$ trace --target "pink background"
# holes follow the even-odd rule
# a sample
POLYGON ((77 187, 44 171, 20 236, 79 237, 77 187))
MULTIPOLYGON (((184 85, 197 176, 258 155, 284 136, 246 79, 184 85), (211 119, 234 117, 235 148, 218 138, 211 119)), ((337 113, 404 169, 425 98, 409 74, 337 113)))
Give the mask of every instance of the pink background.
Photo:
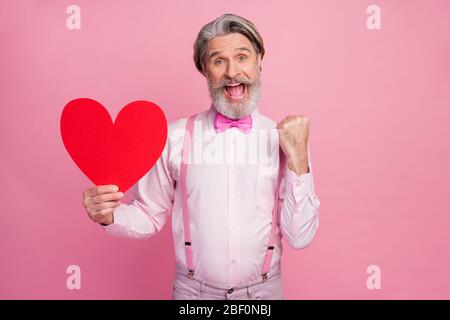
POLYGON ((136 99, 150 100, 162 106, 169 122, 209 108, 206 80, 195 70, 192 58, 192 44, 201 26, 223 13, 231 12, 243 15, 256 24, 265 41, 266 55, 263 61, 261 112, 277 121, 290 114, 307 114, 311 119, 311 149, 317 193, 321 201, 319 230, 312 244, 306 250, 296 251, 285 246, 283 265, 286 297, 290 299, 339 299, 450 298, 450 225, 449 182, 450 147, 447 139, 450 134, 450 3, 446 1, 360 1, 256 1, 139 1, 0 1, 0 151, 0 200, 0 298, 117 299, 170 299, 174 257, 170 223, 155 237, 147 241, 135 241, 109 237, 87 217, 81 204, 81 192, 92 184, 76 167, 64 148, 59 134, 59 118, 66 102, 79 97, 93 98, 105 105, 114 118, 125 104, 136 99), (381 7, 382 29, 371 31, 366 28, 366 9, 371 3, 381 7), (66 267, 72 264, 81 266, 81 290, 67 290, 66 285, 66 267), (81 30, 68 30, 66 9, 71 3, 81 7, 81 30), (381 290, 368 290, 366 268, 373 263, 381 268, 381 290))

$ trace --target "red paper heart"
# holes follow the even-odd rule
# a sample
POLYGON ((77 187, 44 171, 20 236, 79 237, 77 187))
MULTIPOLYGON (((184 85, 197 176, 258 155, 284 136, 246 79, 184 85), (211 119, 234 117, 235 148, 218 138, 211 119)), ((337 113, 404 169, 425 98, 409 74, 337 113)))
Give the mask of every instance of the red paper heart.
POLYGON ((63 143, 71 157, 84 174, 96 185, 114 184, 119 186, 119 190, 124 192, 132 186, 152 168, 163 151, 167 137, 167 122, 164 114, 160 107, 153 103, 145 101, 134 101, 125 106, 119 113, 114 124, 109 113, 101 104, 94 100, 85 98, 71 100, 64 108, 61 118, 60 127, 63 143))

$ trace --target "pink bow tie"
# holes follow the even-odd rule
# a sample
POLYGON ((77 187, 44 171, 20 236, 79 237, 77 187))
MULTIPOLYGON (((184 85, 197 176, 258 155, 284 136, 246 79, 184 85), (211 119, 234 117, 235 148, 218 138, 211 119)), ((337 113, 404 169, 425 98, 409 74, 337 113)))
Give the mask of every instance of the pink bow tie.
POLYGON ((216 117, 214 124, 215 128, 218 132, 221 132, 231 127, 238 127, 238 129, 247 134, 251 131, 252 125, 252 120, 251 115, 249 115, 243 118, 235 120, 222 115, 221 113, 217 112, 216 117))

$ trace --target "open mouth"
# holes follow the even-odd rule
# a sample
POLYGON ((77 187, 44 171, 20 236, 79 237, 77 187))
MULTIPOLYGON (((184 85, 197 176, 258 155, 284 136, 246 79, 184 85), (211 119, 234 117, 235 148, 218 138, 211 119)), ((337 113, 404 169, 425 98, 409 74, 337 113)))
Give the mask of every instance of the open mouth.
POLYGON ((247 87, 246 85, 241 83, 236 83, 238 84, 234 84, 225 86, 225 90, 227 93, 230 99, 235 101, 239 101, 243 99, 246 93, 247 87))

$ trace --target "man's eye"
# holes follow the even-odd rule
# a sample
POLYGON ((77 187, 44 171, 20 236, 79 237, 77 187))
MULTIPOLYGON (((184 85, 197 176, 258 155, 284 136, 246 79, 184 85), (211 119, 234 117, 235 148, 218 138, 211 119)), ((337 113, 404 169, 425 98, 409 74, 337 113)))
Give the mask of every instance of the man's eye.
POLYGON ((248 58, 246 56, 242 55, 240 57, 239 55, 239 60, 242 61, 246 60, 248 58))
POLYGON ((218 65, 222 63, 224 61, 221 59, 219 59, 215 61, 215 64, 218 65))

